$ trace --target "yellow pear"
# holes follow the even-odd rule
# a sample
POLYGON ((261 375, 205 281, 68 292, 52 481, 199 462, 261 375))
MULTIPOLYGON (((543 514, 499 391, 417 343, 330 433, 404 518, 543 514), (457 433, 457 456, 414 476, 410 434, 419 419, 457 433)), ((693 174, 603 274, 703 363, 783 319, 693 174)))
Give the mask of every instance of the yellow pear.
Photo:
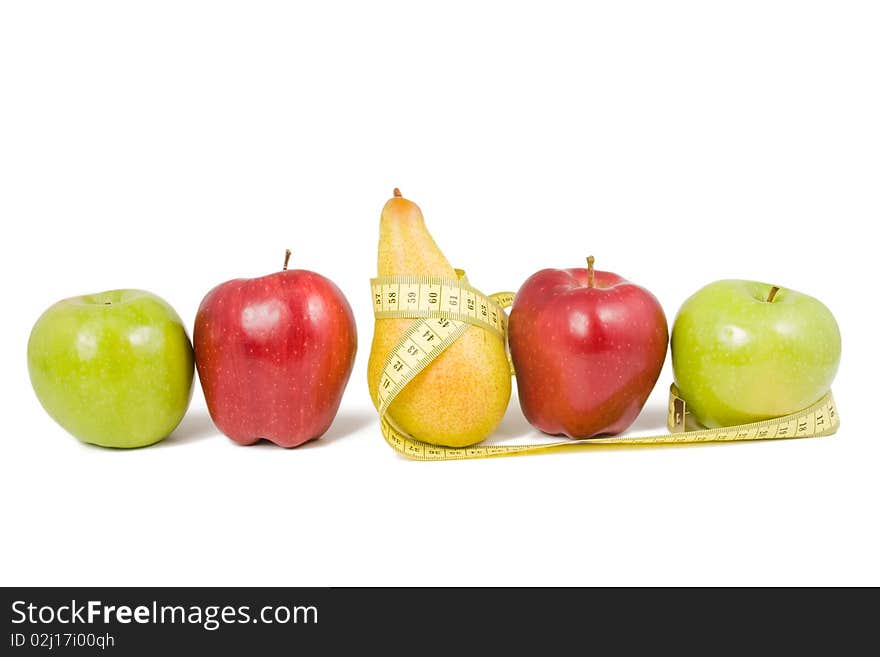
MULTIPOLYGON (((475 444, 489 436, 503 418, 511 393, 511 376, 504 342, 497 334, 478 326, 472 326, 407 385, 389 406, 388 414, 399 428, 415 438, 432 444, 459 447, 475 444)), ((404 199, 398 189, 382 209, 378 253, 378 276, 427 275, 456 279, 456 273, 427 230, 421 210, 414 202, 404 199)), ((376 319, 368 367, 368 385, 374 404, 383 365, 403 334, 418 319, 376 319)))

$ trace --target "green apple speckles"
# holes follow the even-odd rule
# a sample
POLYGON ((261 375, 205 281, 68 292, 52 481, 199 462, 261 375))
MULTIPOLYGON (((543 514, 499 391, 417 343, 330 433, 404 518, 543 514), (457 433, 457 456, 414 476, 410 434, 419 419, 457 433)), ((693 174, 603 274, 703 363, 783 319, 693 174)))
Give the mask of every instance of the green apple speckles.
POLYGON ((172 307, 156 295, 141 290, 116 290, 63 300, 50 307, 38 320, 32 330, 28 345, 28 367, 34 391, 46 411, 64 428, 82 441, 108 447, 143 447, 167 437, 183 418, 191 397, 194 366, 192 347, 182 322, 172 307))
POLYGON ((674 322, 671 342, 673 367, 676 384, 694 416, 707 427, 729 426, 771 418, 795 412, 815 402, 829 390, 840 361, 841 343, 838 325, 828 308, 814 297, 768 284, 738 280, 721 280, 704 287, 684 302, 674 322))

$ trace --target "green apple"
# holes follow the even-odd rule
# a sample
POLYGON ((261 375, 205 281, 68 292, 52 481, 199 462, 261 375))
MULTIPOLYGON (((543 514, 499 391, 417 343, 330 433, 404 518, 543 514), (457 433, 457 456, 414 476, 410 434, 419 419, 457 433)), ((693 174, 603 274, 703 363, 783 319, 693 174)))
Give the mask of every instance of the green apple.
POLYGON ((103 446, 129 448, 150 445, 168 436, 184 416, 191 397, 194 366, 192 346, 181 319, 170 305, 156 295, 140 290, 116 290, 62 300, 46 310, 33 327, 28 344, 28 367, 33 388, 44 409, 64 428, 82 441, 103 446))
POLYGON ((671 341, 673 370, 676 384, 690 411, 706 427, 730 426, 777 417, 798 411, 817 401, 829 390, 840 361, 841 341, 838 325, 827 307, 811 296, 768 284, 741 280, 721 280, 702 288, 684 302, 674 322, 671 341))

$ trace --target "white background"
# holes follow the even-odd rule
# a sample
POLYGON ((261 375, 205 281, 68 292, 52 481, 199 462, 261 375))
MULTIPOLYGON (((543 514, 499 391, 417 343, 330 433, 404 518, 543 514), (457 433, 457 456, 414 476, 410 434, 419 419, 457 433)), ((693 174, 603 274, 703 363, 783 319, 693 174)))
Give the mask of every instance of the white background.
MULTIPOLYGON (((874 227, 880 217, 880 18, 875 2, 731 2, 368 3, 162 2, 5 2, 0 7, 0 223, 3 227, 2 434, 0 441, 0 581, 6 585, 721 584, 880 584, 877 511, 880 444, 875 418, 877 360, 874 227), (793 442, 586 452, 529 458, 423 464, 402 460, 383 443, 366 389, 365 368, 372 332, 368 278, 374 275, 379 211, 395 186, 421 205, 438 244, 486 292, 515 288, 537 268, 580 266, 586 256, 655 292, 671 320, 681 302, 700 286, 723 277, 753 278, 792 287, 825 300, 841 324, 845 355, 834 388, 844 428, 834 437, 793 442), (230 278, 266 274, 280 267, 285 246, 293 250, 293 266, 317 270, 341 285, 355 309, 361 339, 356 367, 336 422, 324 439, 298 450, 236 446, 212 427, 197 383, 190 412, 170 439, 145 450, 113 451, 80 444, 46 417, 29 386, 25 359, 28 331, 41 312, 59 298, 121 287, 147 288, 170 301, 190 328, 200 299, 212 286, 230 278)), ((668 368, 634 429, 655 432, 663 428, 668 368)), ((499 436, 534 438, 514 398, 499 436)))

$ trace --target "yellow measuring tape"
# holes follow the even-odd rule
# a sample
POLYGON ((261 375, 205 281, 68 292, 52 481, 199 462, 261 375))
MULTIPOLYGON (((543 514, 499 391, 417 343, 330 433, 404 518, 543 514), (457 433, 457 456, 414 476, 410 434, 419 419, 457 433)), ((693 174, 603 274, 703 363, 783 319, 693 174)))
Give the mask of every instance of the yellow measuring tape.
POLYGON ((398 429, 388 415, 388 407, 406 385, 422 371, 471 326, 479 326, 506 339, 507 316, 503 309, 512 304, 514 294, 509 291, 486 296, 469 285, 463 271, 456 269, 459 279, 415 276, 377 278, 371 280, 376 319, 395 318, 417 319, 401 338, 384 363, 377 393, 381 431, 388 444, 402 455, 415 460, 459 460, 580 449, 606 445, 655 445, 746 441, 816 437, 833 434, 840 424, 831 391, 809 407, 793 414, 753 423, 716 429, 689 429, 687 406, 673 384, 670 390, 668 425, 671 433, 651 436, 612 436, 542 443, 503 445, 481 444, 464 448, 452 448, 433 445, 419 440, 398 429))

